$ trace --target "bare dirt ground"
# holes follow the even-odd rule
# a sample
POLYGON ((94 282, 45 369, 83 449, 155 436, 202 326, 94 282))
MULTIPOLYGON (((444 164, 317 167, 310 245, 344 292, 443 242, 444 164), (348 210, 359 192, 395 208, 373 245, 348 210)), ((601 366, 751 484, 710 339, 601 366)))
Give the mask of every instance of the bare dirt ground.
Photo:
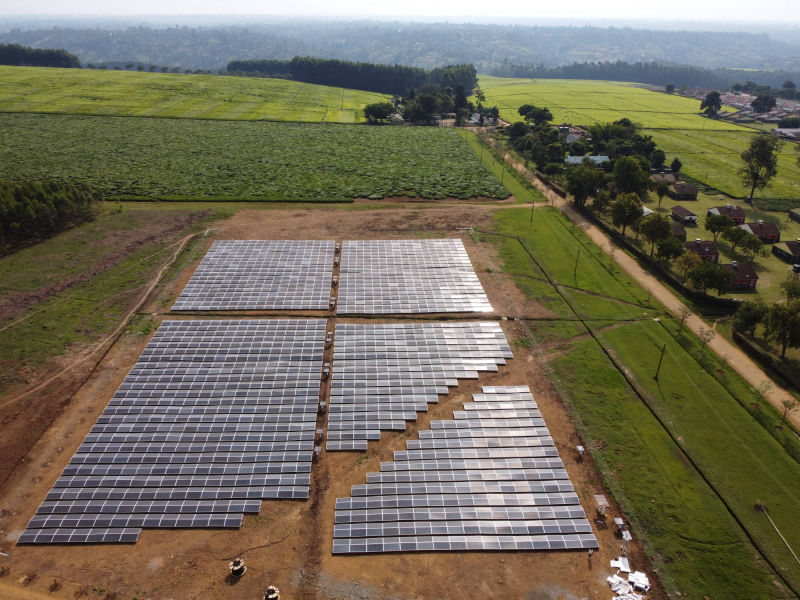
MULTIPOLYGON (((594 526, 601 548, 590 557, 587 552, 471 553, 436 553, 348 556, 330 554, 335 498, 349 495, 351 485, 364 483, 366 472, 375 471, 432 419, 447 418, 484 385, 530 385, 588 515, 594 514, 593 493, 604 493, 591 459, 578 464, 571 451, 581 441, 542 368, 546 358, 527 342, 526 324, 513 318, 547 316, 548 311, 525 298, 498 268, 500 262, 492 244, 476 244, 462 227, 491 227, 490 206, 454 202, 431 208, 402 207, 365 211, 349 208, 245 210, 217 225, 217 239, 368 239, 443 236, 462 238, 516 355, 495 374, 482 374, 478 381, 463 381, 403 432, 387 432, 364 453, 323 453, 314 470, 309 501, 265 501, 258 516, 246 516, 241 530, 144 530, 137 544, 121 546, 17 546, 14 542, 146 344, 148 336, 127 334, 117 342, 14 473, 0 492, 0 549, 10 556, 0 556, 0 599, 46 598, 186 599, 261 598, 266 585, 278 585, 283 598, 320 599, 441 599, 472 597, 535 600, 573 600, 612 597, 604 579, 613 572, 607 562, 619 554, 619 542, 606 527, 594 526), (238 583, 226 579, 228 559, 238 556, 246 558, 249 570, 238 583)), ((159 285, 144 310, 149 314, 164 312, 195 268, 197 260, 172 281, 159 285)), ((628 550, 634 567, 651 572, 638 542, 628 550)))

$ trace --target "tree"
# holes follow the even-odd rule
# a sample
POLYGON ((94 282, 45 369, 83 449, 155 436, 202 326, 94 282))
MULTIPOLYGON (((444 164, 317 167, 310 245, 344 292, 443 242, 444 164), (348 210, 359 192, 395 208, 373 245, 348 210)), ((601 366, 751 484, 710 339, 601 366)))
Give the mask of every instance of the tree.
POLYGON ((762 249, 762 242, 756 235, 748 234, 740 243, 740 250, 748 257, 750 261, 753 261, 756 255, 762 249))
POLYGON ((796 400, 792 398, 787 398, 781 402, 783 408, 781 424, 777 427, 782 430, 786 424, 788 417, 800 408, 800 404, 796 400))
POLYGON ((486 98, 484 93, 480 87, 477 83, 474 90, 474 94, 478 103, 479 107, 484 103, 486 102, 486 98))
POLYGON ((655 213, 645 218, 640 228, 640 230, 645 239, 651 243, 651 248, 650 255, 652 258, 655 248, 656 242, 669 237, 675 239, 671 234, 671 222, 670 218, 663 214, 655 213))
POLYGON ((716 91, 709 92, 701 103, 700 109, 708 116, 714 118, 722 107, 722 103, 720 93, 716 91))
POLYGON ((755 190, 764 188, 777 173, 778 151, 782 144, 778 138, 771 135, 756 135, 751 140, 749 147, 740 155, 744 166, 738 171, 744 183, 751 186, 748 202, 752 203, 755 190))
POLYGON ((713 233, 713 238, 716 243, 719 234, 733 227, 734 227, 734 222, 728 217, 724 215, 715 215, 713 214, 706 217, 705 229, 713 233))
POLYGON ((683 305, 681 307, 678 311, 677 315, 679 319, 680 324, 678 332, 680 334, 686 323, 688 319, 692 314, 689 308, 683 305))
POLYGON ((655 149, 650 156, 650 160, 651 166, 655 169, 661 169, 666 159, 666 155, 664 151, 660 149, 655 149))
POLYGON ((675 90, 675 84, 673 83, 669 83, 665 86, 665 90, 667 94, 673 94, 675 90))
POLYGON ((692 251, 686 251, 675 260, 675 267, 682 273, 683 282, 685 282, 689 272, 703 262, 701 257, 696 253, 692 251))
POLYGON ((595 212, 599 213, 603 213, 607 211, 612 202, 611 194, 606 190, 600 190, 595 196, 592 203, 592 207, 595 212))
POLYGON ((736 247, 745 240, 748 235, 753 235, 739 227, 733 227, 722 231, 722 237, 731 243, 731 253, 735 252, 736 247))
POLYGON ((701 261, 701 263, 691 269, 688 273, 688 279, 692 286, 703 294, 707 294, 708 290, 715 290, 721 295, 725 290, 730 279, 731 275, 718 264, 707 261, 701 261))
POLYGON ((377 103, 369 104, 364 107, 364 115, 369 123, 375 123, 386 119, 395 112, 394 106, 388 102, 377 103))
POLYGON ((590 195, 595 193, 602 180, 601 172, 586 161, 580 165, 570 168, 567 173, 567 192, 573 196, 574 202, 577 206, 583 206, 590 195))
POLYGON ((638 195, 643 194, 647 189, 650 181, 648 173, 643 170, 640 163, 635 157, 629 156, 621 156, 615 161, 614 168, 614 180, 620 193, 625 194, 632 193, 638 195))
POLYGON ((512 144, 530 132, 529 126, 525 123, 521 121, 517 121, 508 127, 507 129, 509 140, 512 144))
POLYGON ((612 206, 612 221, 615 226, 622 226, 622 234, 624 237, 626 227, 633 224, 642 217, 643 213, 641 202, 636 194, 624 194, 619 196, 612 206))
POLYGON ((753 336, 756 327, 761 323, 765 316, 767 311, 767 306, 762 300, 758 299, 759 300, 747 301, 741 304, 734 315, 733 320, 734 328, 739 331, 753 336))
POLYGON ((670 235, 661 239, 656 242, 657 252, 658 259, 671 260, 680 257, 685 252, 685 248, 682 242, 676 236, 670 235))
POLYGON ((789 346, 794 347, 800 346, 800 300, 795 299, 789 302, 771 305, 764 318, 764 322, 767 338, 781 345, 781 358, 785 357, 786 350, 789 346))
POLYGON ((699 330, 698 335, 701 341, 701 353, 704 351, 708 343, 715 337, 716 333, 713 329, 709 328, 708 329, 701 327, 699 330))
POLYGON ((682 164, 678 157, 674 158, 670 165, 670 167, 673 173, 677 174, 679 173, 682 166, 682 164))
POLYGON ((433 118, 438 106, 437 100, 434 95, 427 93, 420 93, 415 96, 410 108, 408 116, 412 122, 424 122, 429 123, 433 121, 433 118))
POLYGON ((785 281, 780 286, 784 293, 786 297, 787 301, 800 298, 800 279, 793 278, 785 281))
POLYGON ((669 185, 663 181, 658 183, 655 190, 658 197, 658 206, 660 209, 662 200, 664 196, 668 195, 669 191, 669 185))
POLYGON ((751 103, 751 108, 757 113, 765 113, 770 111, 776 106, 777 102, 774 96, 766 94, 763 94, 756 97, 751 103))

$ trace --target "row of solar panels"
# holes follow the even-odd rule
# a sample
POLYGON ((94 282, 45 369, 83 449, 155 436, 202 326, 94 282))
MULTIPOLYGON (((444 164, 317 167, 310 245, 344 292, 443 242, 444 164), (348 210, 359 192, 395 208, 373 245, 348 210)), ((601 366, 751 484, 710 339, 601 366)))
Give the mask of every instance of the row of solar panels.
MULTIPOLYGON (((342 244, 338 312, 344 314, 380 314, 458 312, 491 312, 492 308, 473 269, 461 239, 347 242, 342 244)), ((247 241, 225 240, 214 243, 173 306, 173 310, 327 310, 330 306, 336 246, 333 241, 291 241, 287 240, 247 241)))
POLYGON ((395 461, 381 464, 381 472, 367 474, 367 483, 352 486, 350 497, 336 499, 333 553, 348 553, 473 550, 544 550, 597 548, 598 544, 531 394, 525 386, 486 388, 451 419, 432 421, 430 430, 420 431, 419 439, 406 442, 408 450, 395 452, 395 461), (476 450, 451 449, 413 450, 430 442, 454 442, 481 447, 476 450), (545 453, 548 457, 508 458, 520 452, 524 455, 545 453), (537 423, 520 423, 521 412, 537 423), (474 451, 481 458, 465 458, 474 451))

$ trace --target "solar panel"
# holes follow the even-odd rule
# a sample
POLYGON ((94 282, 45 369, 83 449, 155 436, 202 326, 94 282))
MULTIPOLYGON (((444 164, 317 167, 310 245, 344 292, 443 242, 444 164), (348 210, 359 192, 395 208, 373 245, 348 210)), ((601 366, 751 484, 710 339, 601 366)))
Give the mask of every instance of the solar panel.
POLYGON ((340 286, 338 296, 338 314, 388 314, 413 313, 492 312, 492 307, 470 262, 462 241, 458 239, 432 239, 428 240, 384 240, 344 241, 342 247, 340 286))
MULTIPOLYGON (((457 385, 459 376, 476 376, 479 371, 496 371, 512 354, 502 329, 496 321, 474 322, 409 322, 386 324, 339 324, 336 329, 326 450, 366 450, 366 440, 378 440, 382 430, 405 430, 405 421, 415 419, 417 411, 427 410, 428 403, 437 401, 438 395, 448 393, 450 387, 457 385)), ((519 419, 514 422, 518 427, 544 425, 541 420, 519 419)), ((418 447, 438 447, 434 443, 418 447)), ((502 425, 506 420, 498 419, 502 425)))
POLYGON ((323 310, 328 309, 333 269, 334 241, 284 240, 226 240, 215 241, 173 306, 173 310, 291 310, 308 309, 323 310))
POLYGON ((527 385, 504 387, 486 387, 448 421, 434 421, 440 428, 421 431, 419 440, 408 440, 406 451, 396 451, 394 461, 381 463, 381 472, 367 474, 367 483, 352 486, 350 498, 337 498, 335 507, 333 553, 412 552, 416 551, 511 550, 522 551, 584 549, 598 548, 598 542, 544 424, 539 415, 535 425, 519 424, 526 418, 503 418, 510 404, 525 417, 537 409, 527 385), (440 443, 462 445, 480 443, 496 443, 497 447, 473 448, 438 447, 440 443), (433 443, 434 449, 417 449, 433 443))
POLYGON ((76 452, 20 538, 19 543, 134 543, 142 527, 239 527, 244 513, 258 512, 262 499, 304 499, 308 497, 326 325, 325 320, 187 320, 163 322, 103 413, 76 452))

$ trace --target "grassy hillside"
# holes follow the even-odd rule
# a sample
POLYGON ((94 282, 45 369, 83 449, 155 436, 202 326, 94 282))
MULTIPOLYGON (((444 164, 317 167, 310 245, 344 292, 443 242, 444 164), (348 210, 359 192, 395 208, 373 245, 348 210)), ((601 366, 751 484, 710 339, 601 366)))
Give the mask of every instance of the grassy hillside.
MULTIPOLYGON (((741 162, 739 156, 749 143, 754 131, 728 122, 712 120, 698 115, 700 101, 650 91, 629 83, 573 80, 511 79, 481 76, 480 84, 486 96, 486 105, 498 105, 502 119, 512 122, 520 120, 517 108, 525 103, 549 108, 556 123, 566 122, 576 125, 589 125, 609 122, 626 117, 645 129, 668 155, 668 161, 677 155, 683 163, 683 171, 690 176, 734 197, 742 197, 748 192, 742 184, 737 173, 741 162)), ((756 192, 759 198, 783 198, 800 199, 800 168, 797 164, 793 145, 786 144, 781 153, 778 177, 770 187, 756 192)))
POLYGON ((127 199, 197 200, 346 201, 361 197, 411 196, 429 198, 508 197, 508 190, 486 169, 461 137, 453 129, 439 128, 282 123, 19 114, 0 114, 0 178, 55 178, 88 182, 112 196, 127 199))
POLYGON ((345 123, 364 121, 362 109, 367 104, 385 100, 385 96, 373 93, 296 82, 287 80, 118 71, 38 68, 0 66, 0 112, 23 112, 92 115, 162 117, 205 119, 260 120, 345 123))

